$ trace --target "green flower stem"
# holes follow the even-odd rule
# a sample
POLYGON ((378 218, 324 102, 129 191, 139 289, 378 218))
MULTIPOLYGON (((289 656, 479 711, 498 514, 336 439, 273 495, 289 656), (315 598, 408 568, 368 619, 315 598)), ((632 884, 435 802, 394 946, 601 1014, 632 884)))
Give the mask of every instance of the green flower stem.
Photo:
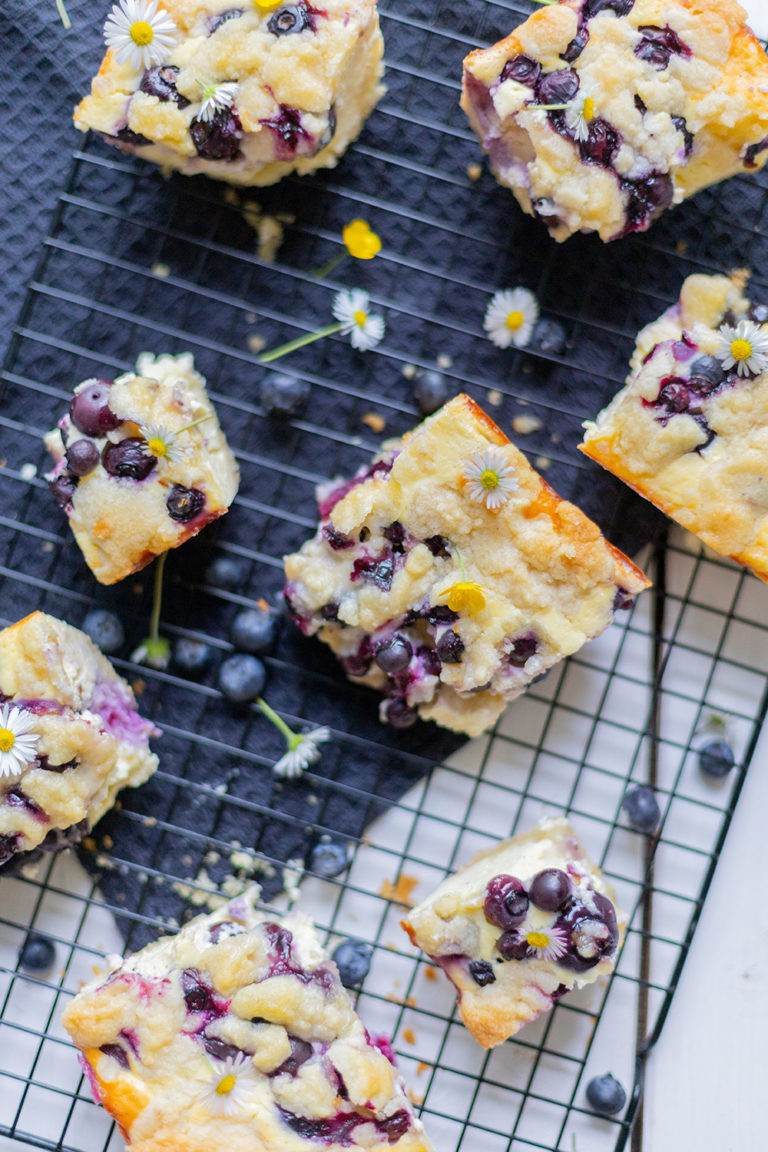
POLYGON ((191 429, 212 418, 214 414, 209 413, 184 426, 173 433, 174 436, 177 436, 183 432, 191 429))
POLYGON ((71 27, 71 21, 69 17, 63 0, 56 0, 56 7, 65 30, 69 30, 71 27))
POLYGON ((280 346, 259 357, 259 363, 268 363, 305 346, 317 340, 341 332, 342 324, 338 322, 327 326, 314 333, 310 333, 280 346))
POLYGON ((461 575, 462 579, 462 583, 466 583, 466 575, 465 568, 461 554, 458 548, 454 546, 455 547, 455 551, 459 560, 461 575))
POLYGON ((163 579, 165 563, 167 558, 167 552, 164 552, 157 560, 155 565, 152 612, 150 622, 149 640, 155 645, 160 641, 159 628, 163 591, 163 579))
POLYGON ((311 274, 318 279, 322 279, 328 275, 346 259, 349 254, 346 249, 325 264, 316 269, 312 270, 311 274))
POLYGON ((562 102, 557 104, 529 104, 524 106, 522 110, 526 111, 531 110, 564 110, 571 106, 562 102))
POLYGON ((304 737, 294 732, 285 722, 266 702, 263 698, 258 697, 256 701, 256 705, 265 717, 279 730, 286 740, 289 751, 293 751, 299 744, 303 742, 304 737))

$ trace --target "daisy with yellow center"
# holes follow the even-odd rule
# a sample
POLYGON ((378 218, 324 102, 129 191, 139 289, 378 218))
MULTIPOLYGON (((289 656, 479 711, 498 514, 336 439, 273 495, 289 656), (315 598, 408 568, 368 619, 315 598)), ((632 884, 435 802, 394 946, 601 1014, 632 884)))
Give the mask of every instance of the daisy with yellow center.
POLYGON ((226 82, 216 85, 206 85, 197 79, 197 83, 201 89, 201 106, 198 116, 198 120, 208 122, 213 120, 217 112, 231 108, 238 91, 238 82, 226 82))
POLYGON ((557 960, 568 951, 568 935, 565 929, 556 925, 534 927, 524 924, 518 929, 517 934, 518 943, 527 948, 530 956, 548 961, 557 960))
POLYGON ((473 501, 484 504, 489 511, 496 511, 506 503, 519 486, 514 469, 509 463, 501 450, 494 448, 490 448, 484 451, 474 453, 463 474, 467 493, 473 501))
POLYGON ((212 1065, 211 1075, 202 1092, 202 1102, 208 1113, 214 1117, 232 1117, 242 1113, 247 1106, 258 1082, 258 1076, 251 1060, 244 1053, 233 1057, 229 1057, 212 1065))
POLYGON ((734 327, 725 323, 719 328, 720 343, 714 353, 721 361, 725 370, 735 367, 739 376, 757 375, 768 368, 768 330, 749 320, 742 320, 734 327))
POLYGON ((370 312, 370 298, 368 293, 360 289, 342 290, 334 296, 332 311, 336 322, 277 347, 259 357, 259 363, 268 363, 324 337, 340 333, 349 336, 352 346, 359 351, 368 351, 377 345, 383 337, 385 330, 385 323, 382 316, 370 312))
POLYGON ((484 328, 492 342, 498 347, 505 348, 512 346, 523 347, 528 344, 535 324, 539 315, 538 303, 533 293, 522 287, 504 290, 494 294, 487 307, 484 320, 484 328))
POLYGON ((0 777, 19 775, 36 757, 36 745, 40 736, 31 732, 34 722, 33 716, 19 708, 5 703, 0 710, 0 777))
POLYGON ((177 38, 177 27, 165 10, 159 7, 158 0, 121 0, 113 7, 104 27, 104 37, 107 47, 113 51, 118 62, 139 70, 164 63, 177 38))
POLYGON ((177 444, 178 437, 184 432, 211 418, 210 415, 205 415, 173 432, 161 424, 149 423, 138 427, 144 439, 148 450, 157 460, 166 460, 170 463, 178 462, 185 454, 185 449, 177 444))

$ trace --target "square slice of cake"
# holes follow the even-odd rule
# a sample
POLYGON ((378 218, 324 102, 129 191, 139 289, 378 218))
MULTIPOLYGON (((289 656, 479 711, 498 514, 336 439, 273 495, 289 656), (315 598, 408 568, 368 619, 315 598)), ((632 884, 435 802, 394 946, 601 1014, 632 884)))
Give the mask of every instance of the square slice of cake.
POLYGON ((253 890, 212 914, 194 919, 175 936, 153 943, 80 992, 64 1011, 63 1022, 78 1048, 95 1097, 116 1120, 132 1152, 208 1152, 219 1147, 245 1152, 338 1152, 349 1148, 381 1152, 430 1152, 431 1148, 394 1064, 388 1040, 368 1034, 308 918, 293 912, 282 918, 255 910, 253 890))
POLYGON ((646 229, 663 211, 711 183, 763 166, 768 154, 768 56, 745 22, 746 14, 735 0, 710 0, 705 5, 688 0, 564 0, 536 12, 502 42, 470 54, 464 62, 462 105, 489 158, 498 181, 512 189, 523 210, 540 218, 558 242, 578 231, 597 231, 604 241, 646 229))
POLYGON ((477 736, 537 677, 610 625, 614 612, 649 584, 643 573, 605 540, 597 526, 573 505, 560 499, 498 428, 469 397, 460 394, 350 480, 323 493, 319 506, 321 521, 316 536, 285 561, 287 603, 299 627, 307 635, 317 634, 338 655, 349 677, 382 692, 381 719, 404 728, 420 716, 457 731, 477 736))
POLYGON ((41 854, 79 841, 112 805, 121 787, 140 785, 152 775, 159 763, 147 744, 150 736, 160 733, 138 714, 133 691, 86 635, 73 627, 40 611, 0 631, 0 867, 16 871, 20 865, 34 862, 41 854))
POLYGON ((64 511, 88 565, 101 584, 112 584, 145 567, 157 556, 180 545, 208 524, 226 513, 239 487, 239 472, 205 388, 205 380, 195 371, 192 354, 154 356, 146 352, 137 359, 137 371, 114 380, 90 379, 80 383, 60 424, 44 438, 56 465, 47 477, 51 494, 64 511))
POLYGON ((684 282, 679 302, 639 333, 626 386, 594 422, 588 422, 580 450, 624 481, 716 551, 747 566, 763 580, 768 578, 768 306, 750 301, 744 292, 745 277, 693 275, 684 282))
POLYGON ((545 1012, 566 992, 585 986, 613 971, 626 924, 625 916, 616 909, 614 892, 587 855, 565 818, 546 818, 530 830, 481 853, 438 887, 432 896, 412 910, 402 924, 412 941, 442 968, 459 991, 459 1015, 476 1040, 486 1049, 497 1045, 545 1012))
POLYGON ((92 129, 117 146, 156 163, 166 171, 176 169, 189 176, 201 173, 239 185, 270 185, 291 172, 302 174, 333 166, 359 132, 383 90, 381 85, 383 44, 374 0, 326 0, 320 5, 301 0, 292 3, 251 0, 235 5, 229 0, 190 3, 185 0, 164 0, 151 18, 143 14, 146 0, 122 0, 104 29, 112 42, 90 91, 73 113, 76 127, 84 131, 92 129), (128 30, 133 19, 153 26, 152 39, 143 52, 132 47, 128 30), (120 37, 118 7, 122 10, 124 52, 120 37))

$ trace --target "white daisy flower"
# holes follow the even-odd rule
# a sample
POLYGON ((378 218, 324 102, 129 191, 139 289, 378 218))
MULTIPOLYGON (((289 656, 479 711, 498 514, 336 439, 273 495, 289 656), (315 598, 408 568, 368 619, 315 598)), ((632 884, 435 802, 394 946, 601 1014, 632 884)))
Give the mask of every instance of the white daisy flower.
POLYGON ((36 746, 40 735, 31 733, 35 721, 32 715, 17 707, 5 703, 0 710, 0 777, 19 775, 36 757, 36 746))
POLYGON ((768 330, 749 320, 741 320, 735 328, 724 323, 719 330, 720 342, 714 354, 720 359, 725 370, 735 366, 739 376, 756 375, 768 368, 768 330))
POLYGON ((332 732, 326 727, 321 727, 305 734, 294 734, 288 741, 288 751, 275 763, 273 771, 275 775, 282 778, 295 779, 301 776, 308 766, 316 762, 321 756, 319 745, 329 740, 332 732))
POLYGON ((518 490, 519 485, 514 469, 508 462, 502 451, 495 448, 490 448, 484 451, 474 453, 464 471, 463 477, 466 482, 466 490, 471 499, 484 505, 489 511, 495 511, 505 504, 514 492, 518 490))
POLYGON ((238 82, 226 82, 216 85, 204 85, 201 81, 197 81, 202 90, 201 94, 202 104, 197 118, 201 121, 212 121, 218 111, 226 110, 231 107, 238 92, 238 82))
POLYGON ((557 960, 567 952, 569 944, 567 931, 563 928, 553 925, 545 927, 534 927, 524 924, 517 931, 517 939, 519 944, 527 946, 533 957, 549 961, 557 960))
POLYGON ((177 28, 167 12, 159 7, 158 0, 120 0, 113 7, 104 25, 104 39, 107 46, 113 51, 118 62, 139 70, 163 63, 177 39, 177 28))
POLYGON ((587 88, 580 88, 576 95, 567 105, 565 109, 565 119, 567 127, 572 131, 578 141, 588 140, 590 123, 596 116, 595 100, 587 88))
POLYGON ((181 459, 185 454, 184 450, 176 443, 177 435, 161 424, 149 423, 145 425, 139 425, 139 431, 144 438, 149 451, 156 459, 163 459, 173 463, 181 459))
POLYGON ((530 339, 534 325, 539 315, 538 303, 533 293, 523 287, 495 292, 487 307, 484 320, 484 327, 491 340, 497 347, 506 348, 510 346, 524 347, 530 339))
POLYGON ((358 289, 340 291, 334 298, 331 312, 341 325, 340 331, 345 335, 350 335, 352 346, 361 351, 370 350, 380 342, 385 332, 385 323, 383 317, 369 312, 370 298, 368 292, 358 289))
POLYGON ((201 1095, 202 1103, 210 1115, 216 1117, 231 1117, 243 1111, 258 1084, 258 1076, 251 1060, 244 1053, 233 1057, 228 1057, 222 1061, 216 1061, 212 1068, 210 1080, 204 1085, 201 1095))

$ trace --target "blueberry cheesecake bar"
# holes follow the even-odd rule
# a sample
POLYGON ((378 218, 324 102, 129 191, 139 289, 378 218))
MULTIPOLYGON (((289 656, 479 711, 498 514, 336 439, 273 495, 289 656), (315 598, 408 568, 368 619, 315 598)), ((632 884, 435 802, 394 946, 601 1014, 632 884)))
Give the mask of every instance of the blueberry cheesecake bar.
POLYGON ((530 830, 477 855, 467 866, 445 880, 427 900, 412 910, 402 925, 414 943, 442 968, 457 989, 460 1016, 475 1039, 485 1048, 496 1046, 553 1006, 567 992, 587 985, 613 972, 627 920, 616 906, 614 892, 587 855, 565 818, 546 818, 530 830))
POLYGON ((281 919, 255 910, 253 889, 217 912, 194 919, 174 937, 159 939, 80 992, 64 1011, 63 1022, 78 1049, 95 1097, 115 1119, 132 1152, 203 1152, 224 1146, 242 1152, 338 1152, 343 1148, 429 1152, 431 1148, 396 1069, 388 1039, 368 1034, 308 918, 293 911, 281 919))
POLYGON ((768 56, 745 22, 746 14, 735 0, 712 0, 702 5, 689 0, 564 0, 537 12, 507 37, 489 48, 472 52, 464 62, 462 105, 487 154, 498 181, 512 189, 523 210, 541 219, 558 242, 578 231, 596 231, 605 241, 646 229, 663 211, 711 183, 763 166, 768 155, 768 56))
POLYGON ((139 715, 132 690, 86 635, 73 627, 43 612, 36 612, 0 632, 0 871, 15 871, 25 863, 33 863, 44 853, 78 842, 113 804, 121 788, 140 785, 154 773, 158 762, 147 741, 159 732, 139 715))
POLYGON ((768 447, 768 306, 750 301, 745 294, 745 276, 696 275, 684 281, 679 302, 639 333, 626 386, 593 422, 587 422, 581 451, 612 472, 719 553, 749 567, 760 578, 768 581, 768 475, 765 464, 768 447))
POLYGON ((87 379, 76 388, 67 413, 44 439, 55 465, 47 477, 51 494, 65 513, 88 566, 101 583, 112 584, 137 571, 169 549, 177 547, 227 511, 238 490, 239 471, 206 391, 204 379, 195 371, 191 353, 175 356, 144 353, 138 358, 136 371, 115 379, 87 379))
POLYGON ((360 130, 383 90, 381 85, 383 44, 374 0, 325 0, 321 5, 299 0, 295 3, 276 3, 272 0, 213 0, 192 4, 182 0, 163 0, 160 8, 146 0, 121 0, 104 28, 108 50, 90 91, 74 111, 75 127, 94 130, 109 141, 163 167, 190 175, 202 173, 238 185, 269 185, 291 172, 303 174, 334 165, 360 130))
POLYGON ((559 499, 500 430, 470 398, 460 394, 400 441, 388 443, 368 468, 320 493, 320 525, 314 538, 285 560, 287 605, 303 634, 317 636, 332 648, 350 678, 384 693, 380 714, 383 721, 404 728, 421 716, 453 730, 477 736, 496 720, 508 701, 520 695, 531 681, 609 626, 614 614, 649 584, 644 574, 603 538, 597 526, 573 505, 559 499))

